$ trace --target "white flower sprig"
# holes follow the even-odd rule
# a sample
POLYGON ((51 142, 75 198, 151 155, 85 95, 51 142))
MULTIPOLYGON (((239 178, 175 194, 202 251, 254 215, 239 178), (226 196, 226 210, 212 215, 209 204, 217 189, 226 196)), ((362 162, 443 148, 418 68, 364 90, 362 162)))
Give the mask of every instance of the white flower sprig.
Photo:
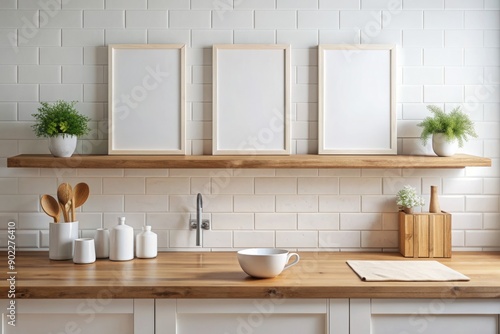
POLYGON ((397 205, 400 207, 412 208, 418 206, 422 206, 426 203, 425 202, 423 198, 417 195, 416 190, 416 189, 409 185, 405 185, 403 189, 400 190, 397 194, 397 205))

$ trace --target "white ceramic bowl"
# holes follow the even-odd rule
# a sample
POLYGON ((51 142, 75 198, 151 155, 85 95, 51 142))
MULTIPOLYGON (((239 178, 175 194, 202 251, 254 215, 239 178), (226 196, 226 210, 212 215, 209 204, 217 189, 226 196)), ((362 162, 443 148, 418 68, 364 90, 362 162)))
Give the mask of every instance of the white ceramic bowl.
POLYGON ((244 272, 251 276, 259 278, 269 278, 277 276, 284 270, 294 265, 299 262, 300 256, 296 253, 289 253, 286 249, 264 248, 255 248, 237 251, 237 255, 239 263, 244 272), (295 255, 295 259, 292 263, 288 264, 289 260, 295 255))

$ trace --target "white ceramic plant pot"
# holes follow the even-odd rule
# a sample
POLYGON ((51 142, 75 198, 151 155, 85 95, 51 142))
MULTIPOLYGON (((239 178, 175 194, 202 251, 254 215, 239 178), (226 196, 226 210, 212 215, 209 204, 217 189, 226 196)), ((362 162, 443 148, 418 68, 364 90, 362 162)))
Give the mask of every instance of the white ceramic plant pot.
POLYGON ((49 223, 49 258, 52 260, 68 260, 73 258, 74 240, 78 238, 78 228, 79 224, 77 220, 76 222, 58 223, 49 223))
POLYGON ((49 137, 49 149, 52 154, 56 157, 71 157, 74 152, 76 148, 77 142, 77 136, 73 135, 64 135, 60 134, 55 137, 49 137))
POLYGON ((457 151, 458 149, 458 141, 455 139, 451 141, 448 141, 445 135, 441 133, 435 133, 434 135, 433 133, 432 143, 433 151, 434 151, 436 155, 443 157, 453 156, 457 151))

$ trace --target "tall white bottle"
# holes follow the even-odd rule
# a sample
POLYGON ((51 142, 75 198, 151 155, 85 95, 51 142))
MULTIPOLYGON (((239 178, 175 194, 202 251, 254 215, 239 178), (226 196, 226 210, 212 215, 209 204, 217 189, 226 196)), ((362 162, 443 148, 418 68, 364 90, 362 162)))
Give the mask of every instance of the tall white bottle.
POLYGON ((119 222, 110 232, 110 238, 109 259, 113 261, 123 261, 132 260, 134 257, 134 235, 133 228, 125 224, 125 217, 118 217, 119 222))
POLYGON ((155 258, 157 255, 157 234, 151 231, 151 226, 142 226, 142 231, 136 237, 136 256, 139 258, 155 258))

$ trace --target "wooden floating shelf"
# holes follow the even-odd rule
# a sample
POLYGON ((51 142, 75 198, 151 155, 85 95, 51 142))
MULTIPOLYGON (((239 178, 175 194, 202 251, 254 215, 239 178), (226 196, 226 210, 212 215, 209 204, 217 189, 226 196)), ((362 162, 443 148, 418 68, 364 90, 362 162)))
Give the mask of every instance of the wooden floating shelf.
POLYGON ((138 169, 145 168, 151 169, 166 168, 308 168, 378 168, 382 169, 393 168, 454 168, 477 167, 491 167, 491 159, 469 155, 460 154, 450 157, 424 156, 396 155, 303 155, 277 156, 183 156, 133 156, 111 155, 74 155, 69 158, 56 158, 50 155, 34 155, 25 154, 7 158, 7 167, 42 168, 128 168, 138 169))

